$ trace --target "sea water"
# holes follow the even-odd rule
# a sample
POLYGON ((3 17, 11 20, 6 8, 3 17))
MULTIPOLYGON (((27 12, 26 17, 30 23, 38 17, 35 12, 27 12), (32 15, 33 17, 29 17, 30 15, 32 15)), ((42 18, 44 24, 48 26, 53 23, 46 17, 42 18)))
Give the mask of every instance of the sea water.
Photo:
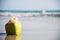
MULTIPOLYGON (((20 16, 19 21, 21 21, 22 27, 22 32, 20 36, 21 38, 21 40, 59 40, 60 39, 59 34, 60 36, 60 17, 57 17, 45 16, 40 17, 42 16, 31 16, 33 17, 28 16, 30 17, 21 17, 20 16)), ((0 16, 0 33, 6 33, 5 30, 5 25, 9 20, 11 17, 9 16, 0 16)), ((7 36, 5 35, 1 35, 0 38, 0 40, 5 40, 7 36)), ((12 36, 11 37, 12 39, 12 36)), ((17 38, 17 40, 18 40, 18 39, 17 38)))

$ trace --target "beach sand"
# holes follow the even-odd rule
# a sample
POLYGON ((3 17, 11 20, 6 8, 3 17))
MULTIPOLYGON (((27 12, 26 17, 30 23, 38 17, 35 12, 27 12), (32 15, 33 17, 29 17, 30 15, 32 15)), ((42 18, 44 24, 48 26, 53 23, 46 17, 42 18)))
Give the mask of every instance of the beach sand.
MULTIPOLYGON (((60 38, 59 36, 60 35, 60 18, 59 17, 48 17, 48 16, 45 16, 45 17, 39 17, 39 16, 38 17, 22 17, 18 19, 21 21, 22 24, 22 32, 20 36, 21 37, 21 40, 59 40, 60 38)), ((7 33, 5 32, 5 25, 8 21, 10 19, 10 17, 0 17, 0 33, 7 33)), ((0 40, 8 40, 6 39, 7 36, 6 35, 0 35, 0 40)), ((18 40, 18 39, 14 39, 14 40, 18 40)), ((11 38, 11 40, 14 38, 11 38)), ((12 36, 11 36, 12 37, 12 36)), ((9 39, 9 38, 8 39, 9 39)))

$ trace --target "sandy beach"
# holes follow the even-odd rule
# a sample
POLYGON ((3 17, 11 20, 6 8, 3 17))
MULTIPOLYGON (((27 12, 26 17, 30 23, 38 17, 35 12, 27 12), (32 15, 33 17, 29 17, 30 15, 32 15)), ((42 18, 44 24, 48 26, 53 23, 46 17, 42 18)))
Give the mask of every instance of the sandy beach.
MULTIPOLYGON (((36 16, 36 17, 22 17, 18 19, 21 21, 21 24, 22 24, 22 32, 20 36, 21 37, 21 40, 59 40, 60 38, 59 38, 59 35, 60 35, 60 18, 59 17, 48 17, 48 16, 45 16, 45 17, 39 17, 39 16, 36 16)), ((5 25, 9 20, 11 17, 8 17, 6 16, 6 17, 0 17, 0 33, 7 33, 5 32, 5 25)), ((5 39, 7 36, 6 35, 2 35, 0 36, 0 40, 5 40, 5 39)), ((18 39, 15 39, 15 40, 18 40, 18 39)), ((12 37, 12 36, 11 36, 12 37)), ((9 38, 8 39, 9 39, 9 38)), ((11 38, 12 39, 12 38, 11 38)), ((6 40, 7 40, 7 39, 6 40)))

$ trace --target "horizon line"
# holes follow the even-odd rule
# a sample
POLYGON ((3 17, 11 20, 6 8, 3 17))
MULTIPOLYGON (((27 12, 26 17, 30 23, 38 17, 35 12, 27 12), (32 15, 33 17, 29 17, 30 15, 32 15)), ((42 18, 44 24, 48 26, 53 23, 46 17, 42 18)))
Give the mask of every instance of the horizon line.
POLYGON ((41 13, 42 11, 49 12, 60 12, 60 10, 0 10, 0 12, 17 12, 28 13, 35 13, 33 12, 37 13, 41 13))

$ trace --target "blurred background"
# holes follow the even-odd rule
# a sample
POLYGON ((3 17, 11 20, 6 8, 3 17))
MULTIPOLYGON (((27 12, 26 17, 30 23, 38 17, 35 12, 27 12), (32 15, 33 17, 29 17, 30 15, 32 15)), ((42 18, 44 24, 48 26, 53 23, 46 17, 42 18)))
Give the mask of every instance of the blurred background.
POLYGON ((0 40, 10 40, 8 39, 12 40, 14 38, 16 38, 14 40, 60 40, 60 0, 0 0, 0 40), (20 37, 12 36, 6 36, 5 25, 10 19, 12 16, 16 16, 19 20, 20 22, 21 20, 22 28, 22 32, 20 37), (17 38, 22 38, 20 39, 16 39, 17 38))

